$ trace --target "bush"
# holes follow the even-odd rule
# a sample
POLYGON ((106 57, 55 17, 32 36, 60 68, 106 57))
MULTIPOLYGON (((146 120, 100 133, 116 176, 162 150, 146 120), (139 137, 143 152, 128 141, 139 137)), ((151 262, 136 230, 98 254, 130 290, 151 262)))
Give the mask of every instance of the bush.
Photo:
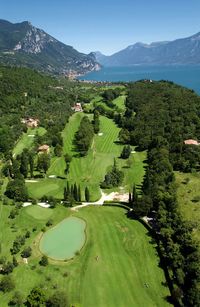
POLYGON ((22 252, 21 255, 23 258, 27 258, 31 256, 32 251, 31 247, 29 247, 25 248, 22 252))
POLYGON ((47 256, 43 255, 39 263, 41 264, 39 265, 46 266, 48 265, 48 260, 47 256))
POLYGON ((12 291, 15 287, 15 284, 13 280, 10 276, 4 276, 1 281, 0 284, 0 291, 4 292, 4 293, 12 291))

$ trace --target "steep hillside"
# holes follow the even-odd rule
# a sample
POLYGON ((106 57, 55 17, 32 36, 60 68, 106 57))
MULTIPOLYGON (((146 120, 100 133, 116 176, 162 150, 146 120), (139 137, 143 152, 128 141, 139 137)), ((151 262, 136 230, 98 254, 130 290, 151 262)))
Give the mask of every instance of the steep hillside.
POLYGON ((30 22, 25 21, 21 23, 14 24, 4 20, 0 20, 0 63, 19 66, 26 66, 45 72, 49 72, 55 74, 82 74, 94 70, 99 69, 99 64, 97 63, 93 54, 87 55, 79 52, 72 47, 64 44, 60 42, 42 30, 32 26, 30 22))

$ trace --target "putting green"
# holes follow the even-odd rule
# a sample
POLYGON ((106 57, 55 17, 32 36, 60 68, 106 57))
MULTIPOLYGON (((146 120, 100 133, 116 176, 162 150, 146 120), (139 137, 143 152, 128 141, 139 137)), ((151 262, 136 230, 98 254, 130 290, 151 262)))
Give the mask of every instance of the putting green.
POLYGON ((40 242, 40 249, 42 253, 55 260, 64 260, 73 258, 76 252, 80 250, 84 244, 86 238, 85 235, 85 229, 86 225, 85 221, 79 218, 73 217, 69 217, 60 223, 55 227, 46 232, 43 236, 40 242))

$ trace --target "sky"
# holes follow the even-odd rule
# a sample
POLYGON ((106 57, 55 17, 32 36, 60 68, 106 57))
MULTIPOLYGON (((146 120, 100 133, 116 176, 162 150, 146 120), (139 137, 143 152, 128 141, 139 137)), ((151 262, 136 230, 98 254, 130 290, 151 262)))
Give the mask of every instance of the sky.
POLYGON ((40 28, 57 39, 66 44, 72 46, 80 52, 88 53, 94 51, 100 51, 108 56, 137 42, 141 42, 148 43, 158 41, 167 41, 190 36, 200 31, 200 0, 97 0, 0 0, 0 19, 4 19, 14 23, 21 22, 26 20, 31 22, 35 27, 40 28))

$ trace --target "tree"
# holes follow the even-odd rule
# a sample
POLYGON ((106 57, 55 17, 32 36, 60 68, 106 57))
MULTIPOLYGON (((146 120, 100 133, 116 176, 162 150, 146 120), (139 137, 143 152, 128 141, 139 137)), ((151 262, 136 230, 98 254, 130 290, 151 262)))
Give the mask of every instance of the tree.
POLYGON ((90 193, 88 187, 86 187, 85 190, 85 201, 88 202, 90 201, 90 193))
POLYGON ((8 197, 17 201, 26 201, 28 199, 28 195, 27 188, 26 188, 24 179, 20 179, 16 178, 18 179, 10 180, 8 183, 6 189, 5 195, 8 197))
POLYGON ((124 173, 120 170, 119 170, 117 166, 116 159, 114 159, 114 163, 112 168, 110 172, 109 170, 108 172, 105 176, 104 180, 101 184, 101 187, 104 188, 110 188, 119 186, 122 182, 123 181, 124 173))
POLYGON ((73 192, 73 196, 76 201, 78 201, 78 192, 76 182, 74 185, 73 192))
POLYGON ((134 206, 137 202, 138 198, 138 196, 135 184, 133 185, 132 198, 132 203, 134 206))
POLYGON ((96 135, 99 131, 100 129, 100 127, 99 112, 96 110, 94 110, 93 123, 94 131, 96 135))
POLYGON ((18 265, 18 264, 17 260, 15 256, 13 256, 13 258, 12 262, 14 267, 17 267, 18 265))
POLYGON ((9 303, 10 306, 20 307, 24 306, 23 303, 23 297, 21 293, 17 291, 16 291, 11 299, 9 303))
POLYGON ((29 307, 45 307, 46 305, 46 296, 44 290, 38 287, 34 287, 36 288, 33 288, 27 298, 26 302, 26 306, 29 307))
POLYGON ((33 177, 34 167, 34 154, 35 153, 31 152, 29 154, 29 160, 30 174, 31 179, 33 177))
POLYGON ((23 258, 27 258, 31 256, 32 251, 31 247, 29 247, 25 248, 22 252, 21 255, 23 258))
POLYGON ((61 157, 62 155, 62 146, 60 144, 56 144, 55 149, 54 147, 54 152, 56 156, 61 157))
POLYGON ((68 299, 65 292, 61 291, 57 291, 51 296, 50 297, 47 302, 47 307, 67 307, 69 306, 68 299))
POLYGON ((44 171, 45 175, 50 165, 50 157, 49 155, 45 153, 42 153, 38 155, 38 162, 37 164, 38 170, 43 171, 44 171))
POLYGON ((49 262, 48 261, 48 257, 44 255, 43 255, 40 261, 40 265, 45 266, 47 266, 49 262))
POLYGON ((23 150, 23 151, 20 158, 20 173, 25 177, 23 178, 27 178, 28 174, 28 152, 27 150, 23 150))
POLYGON ((131 153, 131 149, 130 145, 126 145, 128 146, 124 146, 120 157, 123 159, 125 159, 129 158, 129 157, 131 153))
POLYGON ((80 203, 81 199, 81 189, 79 184, 78 189, 78 197, 77 201, 79 201, 80 203))
POLYGON ((0 291, 4 292, 4 293, 12 291, 15 287, 15 284, 11 276, 7 275, 9 276, 4 276, 0 282, 0 291))
POLYGON ((94 131, 93 126, 87 116, 84 116, 81 121, 78 131, 76 133, 75 138, 75 142, 77 150, 80 154, 81 156, 85 156, 87 153, 91 145, 94 134, 94 131))
POLYGON ((9 274, 13 271, 14 267, 13 263, 12 263, 8 261, 8 262, 3 265, 2 268, 2 272, 5 274, 9 274))

